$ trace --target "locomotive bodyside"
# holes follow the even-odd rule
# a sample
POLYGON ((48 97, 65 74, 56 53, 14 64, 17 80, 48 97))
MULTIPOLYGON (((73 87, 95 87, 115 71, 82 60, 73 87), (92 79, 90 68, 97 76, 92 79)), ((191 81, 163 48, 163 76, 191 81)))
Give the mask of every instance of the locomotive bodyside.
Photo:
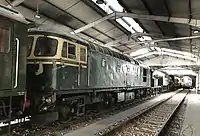
POLYGON ((91 50, 89 52, 89 60, 91 77, 90 82, 90 86, 95 88, 108 87, 131 87, 136 86, 134 87, 141 86, 145 86, 150 87, 150 82, 149 78, 150 70, 142 67, 135 63, 136 62, 131 62, 121 59, 111 56, 113 55, 108 55, 104 53, 91 50))
POLYGON ((0 118, 1 122, 8 121, 9 115, 9 111, 12 111, 11 115, 13 119, 17 117, 18 116, 22 115, 23 112, 25 107, 25 98, 26 90, 25 92, 26 76, 26 46, 28 41, 27 40, 28 36, 27 35, 27 23, 21 14, 14 10, 7 7, 3 6, 0 5, 0 65, 1 65, 0 69, 1 73, 0 80, 0 118))
POLYGON ((112 51, 107 48, 95 45, 86 44, 75 39, 70 39, 69 37, 47 32, 31 32, 29 36, 32 40, 32 44, 31 44, 28 58, 27 71, 27 84, 28 98, 31 102, 30 111, 32 115, 45 112, 56 111, 64 118, 70 111, 71 114, 82 115, 88 106, 93 106, 94 104, 108 106, 118 102, 135 99, 138 91, 142 91, 143 95, 150 87, 150 69, 139 66, 135 61, 131 60, 126 56, 112 51))

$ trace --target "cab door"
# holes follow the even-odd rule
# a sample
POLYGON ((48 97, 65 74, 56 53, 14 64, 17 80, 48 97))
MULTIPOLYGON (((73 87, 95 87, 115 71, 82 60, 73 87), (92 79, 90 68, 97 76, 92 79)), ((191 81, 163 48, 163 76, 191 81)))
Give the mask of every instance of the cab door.
POLYGON ((13 69, 12 64, 13 60, 12 51, 12 46, 10 45, 14 44, 11 42, 13 41, 12 36, 12 24, 4 19, 0 18, 0 73, 1 71, 0 78, 0 91, 7 90, 11 90, 12 88, 12 67, 13 69))
POLYGON ((27 46, 29 42, 31 43, 31 41, 29 41, 28 40, 27 25, 16 22, 14 26, 14 40, 13 38, 14 43, 12 48, 13 60, 13 83, 14 91, 17 92, 21 91, 23 92, 25 91, 26 81, 26 66, 27 50, 27 46))
POLYGON ((88 73, 87 64, 87 58, 88 60, 87 55, 87 47, 83 46, 84 45, 79 45, 78 51, 79 53, 78 52, 79 58, 79 63, 78 74, 78 78, 79 82, 78 85, 79 87, 83 87, 86 88, 88 84, 87 85, 88 79, 87 81, 88 77, 88 73))

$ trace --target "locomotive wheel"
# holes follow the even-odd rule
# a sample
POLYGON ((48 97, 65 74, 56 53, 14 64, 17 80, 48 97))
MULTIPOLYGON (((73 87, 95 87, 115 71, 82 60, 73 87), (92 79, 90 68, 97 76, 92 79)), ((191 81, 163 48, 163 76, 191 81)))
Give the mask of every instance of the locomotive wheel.
POLYGON ((61 120, 65 120, 69 119, 72 115, 71 116, 71 111, 70 107, 66 106, 67 105, 63 105, 59 107, 59 119, 61 120))
POLYGON ((59 118, 58 112, 49 112, 47 113, 46 113, 35 115, 31 118, 31 123, 36 124, 48 124, 58 120, 58 116, 59 118))
POLYGON ((106 96, 104 99, 104 108, 110 108, 113 104, 114 103, 113 100, 112 96, 108 95, 110 96, 106 96))
POLYGON ((100 102, 96 104, 96 106, 97 112, 103 111, 101 110, 104 109, 104 103, 102 102, 100 102))

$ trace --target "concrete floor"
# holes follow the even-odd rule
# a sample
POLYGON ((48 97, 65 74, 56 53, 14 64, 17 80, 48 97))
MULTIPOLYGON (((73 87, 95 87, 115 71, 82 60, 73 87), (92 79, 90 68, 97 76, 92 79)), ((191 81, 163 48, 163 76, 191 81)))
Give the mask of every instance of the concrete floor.
POLYGON ((188 102, 185 115, 185 119, 183 123, 182 131, 180 136, 200 136, 200 94, 196 94, 195 90, 194 90, 189 94, 188 98, 188 102))

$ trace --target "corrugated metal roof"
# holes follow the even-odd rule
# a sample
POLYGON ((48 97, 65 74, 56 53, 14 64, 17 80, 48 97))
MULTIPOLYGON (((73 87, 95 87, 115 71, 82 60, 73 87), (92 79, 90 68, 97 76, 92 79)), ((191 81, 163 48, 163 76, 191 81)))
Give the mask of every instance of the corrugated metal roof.
MULTIPOLYGON (((125 8, 127 10, 130 12, 140 14, 164 16, 175 17, 182 17, 190 19, 191 18, 195 19, 199 19, 200 17, 200 10, 198 7, 200 3, 200 1, 198 0, 181 0, 177 1, 173 0, 150 0, 152 1, 146 0, 118 0, 120 4, 122 4, 125 8)), ((196 28, 186 25, 182 24, 178 24, 166 22, 140 20, 139 20, 138 20, 149 33, 159 33, 165 36, 175 37, 188 36, 194 35, 193 32, 195 29, 199 29, 200 28, 196 28)), ((195 39, 191 40, 183 40, 179 41, 169 42, 168 43, 170 46, 168 48, 184 51, 190 52, 191 50, 191 45, 193 45, 192 49, 192 53, 197 53, 197 49, 199 49, 199 39, 195 39)), ((163 43, 161 44, 157 44, 162 47, 163 43)), ((158 38, 155 35, 154 38, 158 38)))
MULTIPOLYGON (((94 2, 96 1, 94 0, 35 0, 26 0, 20 5, 35 12, 37 9, 37 5, 39 8, 39 14, 43 15, 65 26, 71 27, 73 31, 74 30, 84 26, 107 15, 106 11, 108 7, 102 8, 94 2)), ((182 17, 187 18, 200 19, 200 8, 197 6, 200 5, 200 0, 135 0, 103 0, 108 2, 110 9, 117 8, 124 9, 124 11, 138 14, 147 15, 152 15, 172 17, 182 17), (115 1, 115 5, 112 5, 111 1, 115 1), (120 5, 116 5, 118 1, 120 5)), ((150 45, 144 44, 137 44, 132 41, 140 41, 140 36, 133 36, 129 40, 130 33, 123 25, 118 23, 117 20, 118 18, 113 18, 102 22, 98 24, 93 27, 83 31, 82 34, 103 44, 106 44, 111 42, 117 40, 127 34, 127 39, 117 41, 113 47, 114 48, 124 53, 128 53, 139 49, 148 47, 150 45)), ((142 29, 153 39, 158 39, 171 37, 189 36, 194 35, 193 31, 198 28, 184 24, 181 24, 148 20, 138 19, 134 19, 139 25, 138 30, 136 28, 135 31, 141 31, 142 29)), ((159 42, 156 46, 183 51, 187 51, 190 52, 192 48, 192 53, 197 54, 200 47, 200 39, 193 39, 191 40, 174 41, 166 42, 159 42)), ((125 18, 120 18, 120 19, 128 24, 128 26, 134 24, 129 24, 125 18)), ((157 57, 153 55, 143 59, 148 59, 152 57, 157 57)), ((0 0, 1 3, 5 3, 4 0, 0 0)))

